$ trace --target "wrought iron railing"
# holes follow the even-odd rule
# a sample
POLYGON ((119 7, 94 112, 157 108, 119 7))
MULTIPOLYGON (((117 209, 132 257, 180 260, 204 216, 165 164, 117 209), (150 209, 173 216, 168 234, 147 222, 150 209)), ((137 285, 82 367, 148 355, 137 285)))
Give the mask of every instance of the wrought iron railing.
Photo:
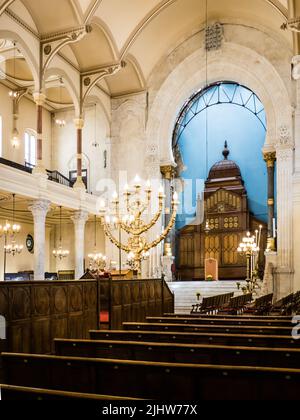
MULTIPOLYGON (((72 182, 66 177, 56 170, 52 171, 48 170, 46 170, 48 177, 49 180, 69 187, 72 187, 72 182)), ((31 173, 35 166, 31 164, 27 162, 26 161, 24 165, 2 158, 0 158, 0 163, 18 170, 20 170, 24 172, 31 173)))

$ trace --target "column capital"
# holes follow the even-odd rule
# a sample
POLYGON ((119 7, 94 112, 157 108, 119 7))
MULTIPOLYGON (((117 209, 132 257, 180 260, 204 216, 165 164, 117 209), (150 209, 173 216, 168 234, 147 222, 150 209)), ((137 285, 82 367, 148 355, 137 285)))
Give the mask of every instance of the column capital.
POLYGON ((75 211, 74 214, 71 218, 75 225, 85 224, 87 222, 89 215, 89 214, 87 211, 83 210, 77 210, 79 211, 75 211))
POLYGON ((276 159, 276 151, 263 151, 263 155, 264 159, 267 164, 267 167, 274 167, 274 166, 276 159))
POLYGON ((171 180, 175 177, 176 171, 176 165, 172 164, 174 163, 170 163, 168 164, 164 164, 160 166, 160 170, 162 175, 163 175, 163 178, 167 180, 171 180))
POLYGON ((83 118, 76 118, 75 117, 74 122, 76 129, 83 129, 84 125, 85 122, 83 118))
POLYGON ((50 209, 51 205, 51 202, 48 200, 36 200, 38 201, 34 201, 28 208, 32 213, 35 219, 40 217, 42 218, 46 217, 47 214, 50 209))
POLYGON ((39 106, 41 106, 45 104, 46 98, 45 94, 44 94, 40 92, 35 92, 34 94, 33 92, 33 96, 35 103, 39 106))

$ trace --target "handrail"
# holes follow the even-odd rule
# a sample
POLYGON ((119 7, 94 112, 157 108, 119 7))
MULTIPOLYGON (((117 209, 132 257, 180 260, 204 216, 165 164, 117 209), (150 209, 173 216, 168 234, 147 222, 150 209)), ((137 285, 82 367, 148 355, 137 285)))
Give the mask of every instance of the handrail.
MULTIPOLYGON (((72 184, 71 180, 56 170, 50 171, 52 170, 46 170, 48 177, 49 180, 72 188, 72 184)), ((25 165, 20 164, 0 157, 0 163, 18 170, 29 173, 31 174, 35 166, 25 161, 25 165)))

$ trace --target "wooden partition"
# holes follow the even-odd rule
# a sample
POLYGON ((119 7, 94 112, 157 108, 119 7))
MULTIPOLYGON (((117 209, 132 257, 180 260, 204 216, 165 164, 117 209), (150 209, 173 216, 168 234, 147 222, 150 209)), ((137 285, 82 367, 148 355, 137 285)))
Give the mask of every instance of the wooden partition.
POLYGON ((174 296, 165 281, 161 279, 142 279, 124 280, 110 279, 108 280, 102 280, 100 283, 101 328, 108 326, 112 329, 122 329, 122 322, 136 322, 145 321, 147 316, 160 316, 167 311, 174 312, 174 296))
POLYGON ((122 322, 144 322, 147 316, 161 316, 166 312, 173 312, 174 306, 174 298, 166 283, 162 279, 154 280, 124 280, 92 279, 94 280, 62 281, 0 282, 0 315, 5 316, 7 328, 7 340, 0 340, 0 351, 21 352, 47 354, 53 352, 53 338, 73 338, 82 339, 89 338, 89 330, 94 330, 100 327, 105 328, 122 329, 122 322))
POLYGON ((90 328, 99 328, 98 315, 99 311, 98 290, 97 280, 86 280, 82 281, 42 281, 20 282, 0 282, 0 315, 4 316, 6 320, 7 340, 0 340, 0 351, 40 353, 51 353, 54 338, 88 338, 90 328))

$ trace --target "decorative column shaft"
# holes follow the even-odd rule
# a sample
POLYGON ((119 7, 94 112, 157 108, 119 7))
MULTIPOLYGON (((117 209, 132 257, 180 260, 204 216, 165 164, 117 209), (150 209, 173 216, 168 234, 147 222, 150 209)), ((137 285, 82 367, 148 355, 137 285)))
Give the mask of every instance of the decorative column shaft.
POLYGON ((275 233, 273 230, 273 222, 275 215, 275 171, 276 151, 270 152, 264 152, 264 159, 267 165, 268 181, 268 251, 275 251, 276 247, 275 246, 275 233))
POLYGON ((34 280, 45 280, 45 227, 46 217, 48 212, 50 208, 50 201, 46 200, 38 200, 32 204, 29 208, 33 215, 34 221, 34 280))
MULTIPOLYGON (((170 221, 171 215, 171 203, 174 191, 172 187, 172 182, 175 176, 175 168, 173 164, 162 165, 160 169, 163 177, 165 193, 166 194, 165 209, 164 223, 164 227, 166 227, 170 221)), ((175 241, 175 226, 174 226, 164 244, 165 248, 162 255, 166 255, 166 248, 171 246, 172 251, 172 255, 175 255, 175 250, 176 246, 175 241)))
POLYGON ((83 276, 84 272, 84 261, 85 239, 85 226, 88 219, 88 212, 80 210, 76 212, 72 218, 71 218, 74 224, 75 231, 75 239, 74 243, 75 247, 75 279, 78 280, 83 276))
POLYGON ((161 173, 163 177, 164 183, 164 188, 166 196, 166 200, 165 203, 166 207, 166 211, 164 223, 165 227, 167 226, 170 220, 171 214, 171 203, 173 194, 172 193, 172 181, 174 178, 175 174, 175 170, 174 166, 170 165, 164 165, 166 166, 161 166, 161 173))
POLYGON ((82 132, 84 125, 84 120, 81 118, 74 120, 77 132, 77 179, 74 185, 74 188, 79 189, 83 189, 85 190, 86 188, 82 180, 82 162, 83 158, 82 149, 82 132))
POLYGON ((293 264, 293 192, 292 188, 293 172, 293 154, 294 156, 293 148, 289 145, 284 146, 278 146, 276 151, 277 161, 277 184, 278 206, 278 266, 288 270, 292 270, 293 264))
POLYGON ((45 171, 43 159, 43 107, 46 98, 44 94, 40 93, 36 93, 33 95, 34 99, 37 106, 37 134, 36 155, 37 161, 33 173, 45 174, 46 172, 45 171))

